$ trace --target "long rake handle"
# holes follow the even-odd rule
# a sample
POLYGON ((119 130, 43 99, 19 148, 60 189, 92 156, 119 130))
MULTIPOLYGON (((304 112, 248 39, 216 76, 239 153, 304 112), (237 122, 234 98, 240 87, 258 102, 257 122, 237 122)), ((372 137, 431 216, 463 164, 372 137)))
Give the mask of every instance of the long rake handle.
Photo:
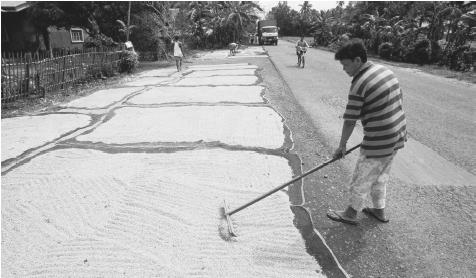
MULTIPOLYGON (((322 168, 340 159, 340 157, 338 157, 327 161, 315 167, 301 175, 296 177, 289 181, 261 195, 249 202, 245 204, 226 213, 226 214, 230 216, 259 201, 284 188, 297 181, 322 168)), ((361 146, 360 143, 352 148, 347 151, 346 150, 346 155, 350 153, 361 146)))

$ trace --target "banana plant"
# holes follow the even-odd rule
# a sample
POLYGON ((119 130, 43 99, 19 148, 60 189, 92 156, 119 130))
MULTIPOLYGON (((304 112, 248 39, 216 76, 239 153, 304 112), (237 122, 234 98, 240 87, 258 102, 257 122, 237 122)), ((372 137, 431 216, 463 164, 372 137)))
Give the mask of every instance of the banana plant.
POLYGON ((134 25, 129 25, 125 24, 122 20, 116 20, 116 22, 120 25, 120 29, 118 30, 122 33, 125 33, 126 37, 126 41, 129 41, 129 37, 133 29, 137 27, 134 25))

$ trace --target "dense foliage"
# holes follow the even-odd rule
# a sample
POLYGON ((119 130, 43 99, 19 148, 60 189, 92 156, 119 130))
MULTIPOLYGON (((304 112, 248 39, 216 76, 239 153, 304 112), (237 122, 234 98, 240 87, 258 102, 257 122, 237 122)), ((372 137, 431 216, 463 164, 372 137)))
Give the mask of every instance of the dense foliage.
POLYGON ((125 72, 130 73, 134 72, 137 68, 139 64, 138 55, 135 51, 131 51, 125 50, 121 53, 119 64, 119 72, 125 72))
POLYGON ((233 41, 238 42, 248 34, 255 31, 255 23, 258 18, 257 14, 262 10, 256 2, 248 1, 133 1, 95 2, 74 1, 72 2, 34 2, 32 7, 29 11, 29 16, 46 35, 48 26, 68 27, 76 26, 85 28, 91 37, 86 45, 97 47, 102 45, 109 46, 114 42, 124 42, 129 37, 138 52, 154 52, 154 57, 167 57, 171 47, 171 41, 176 34, 193 47, 221 47, 233 41), (130 24, 128 20, 129 3, 130 5, 130 24))
MULTIPOLYGON (((302 35, 313 36, 315 45, 329 47, 334 50, 349 38, 358 37, 363 39, 369 51, 386 59, 422 64, 429 63, 437 63, 447 65, 456 70, 472 70, 475 52, 470 47, 470 43, 475 40, 476 16, 475 4, 468 2, 436 1, 431 2, 403 1, 350 1, 346 6, 343 1, 337 2, 335 8, 324 11, 316 11, 308 1, 303 1, 298 11, 292 10, 285 1, 277 4, 266 16, 277 20, 281 36, 295 36, 302 35)), ((110 47, 118 42, 124 42, 129 38, 142 57, 148 53, 155 59, 160 57, 167 58, 171 51, 171 41, 175 35, 179 35, 189 48, 207 48, 222 47, 233 41, 238 42, 255 31, 255 24, 262 9, 253 1, 125 1, 91 2, 35 2, 29 13, 30 17, 44 33, 51 24, 59 27, 78 26, 86 28, 90 36, 86 45, 97 47, 104 46, 110 47)))
POLYGON ((346 39, 354 37, 362 38, 371 53, 379 54, 382 58, 421 64, 436 63, 447 65, 452 69, 461 70, 471 70, 476 59, 476 52, 470 48, 470 43, 476 39, 476 10, 474 3, 468 2, 437 1, 431 2, 399 1, 381 1, 377 2, 361 1, 351 1, 345 8, 343 1, 337 3, 335 8, 325 11, 318 11, 312 8, 308 1, 304 1, 299 12, 290 9, 286 2, 281 2, 273 8, 268 16, 276 19, 283 35, 301 35, 314 36, 314 45, 328 46, 334 49, 340 46, 346 39))

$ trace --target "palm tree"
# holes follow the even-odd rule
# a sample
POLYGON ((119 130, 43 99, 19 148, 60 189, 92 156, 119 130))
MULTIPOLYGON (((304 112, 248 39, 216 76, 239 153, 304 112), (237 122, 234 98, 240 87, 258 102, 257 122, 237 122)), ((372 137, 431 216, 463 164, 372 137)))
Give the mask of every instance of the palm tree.
POLYGON ((244 26, 248 24, 253 23, 259 18, 256 14, 256 10, 262 11, 261 7, 257 3, 250 1, 226 1, 225 9, 228 14, 226 18, 226 24, 232 27, 233 33, 233 41, 239 41, 244 29, 244 26))
POLYGON ((194 1, 189 4, 188 8, 189 10, 186 15, 192 23, 191 29, 192 27, 191 33, 195 40, 197 46, 203 45, 206 37, 211 34, 212 30, 208 24, 213 17, 213 15, 207 3, 202 1, 194 1))
POLYGON ((311 24, 312 20, 312 5, 308 2, 310 1, 304 1, 303 4, 299 5, 301 8, 299 13, 298 24, 299 31, 300 35, 304 35, 310 33, 312 30, 314 26, 311 24))

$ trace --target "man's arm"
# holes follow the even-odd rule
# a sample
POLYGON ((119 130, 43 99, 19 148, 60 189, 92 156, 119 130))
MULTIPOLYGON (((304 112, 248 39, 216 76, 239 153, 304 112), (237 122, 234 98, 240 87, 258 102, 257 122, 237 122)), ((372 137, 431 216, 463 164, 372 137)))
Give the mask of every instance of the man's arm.
POLYGON ((337 149, 334 154, 334 158, 339 157, 345 157, 346 149, 346 144, 352 133, 356 124, 356 121, 348 120, 344 120, 339 146, 337 149))

